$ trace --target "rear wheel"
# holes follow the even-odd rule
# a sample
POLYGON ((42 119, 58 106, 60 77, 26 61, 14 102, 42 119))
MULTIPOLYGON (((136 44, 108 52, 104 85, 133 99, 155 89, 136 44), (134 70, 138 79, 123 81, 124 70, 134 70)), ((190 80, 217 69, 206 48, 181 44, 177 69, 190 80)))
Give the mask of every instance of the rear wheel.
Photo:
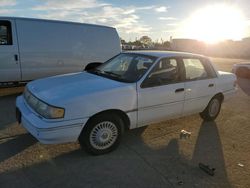
POLYGON ((110 152, 117 148, 120 142, 123 131, 123 123, 121 119, 117 116, 113 114, 103 114, 95 117, 88 122, 86 126, 87 126, 82 132, 79 138, 80 145, 88 152, 95 155, 99 155, 110 152))
POLYGON ((216 119, 216 118, 219 114, 221 107, 222 100, 221 97, 217 96, 216 96, 212 98, 204 111, 200 113, 201 118, 205 120, 206 121, 212 121, 216 119))

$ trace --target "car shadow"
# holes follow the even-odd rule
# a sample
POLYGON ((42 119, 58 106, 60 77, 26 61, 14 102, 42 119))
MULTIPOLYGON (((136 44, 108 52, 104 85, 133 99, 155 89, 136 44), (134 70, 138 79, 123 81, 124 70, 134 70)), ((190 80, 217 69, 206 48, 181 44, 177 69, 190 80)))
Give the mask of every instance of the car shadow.
POLYGON ((0 163, 5 160, 14 156, 17 154, 18 154, 24 150, 37 142, 36 139, 29 134, 27 133, 28 134, 23 134, 11 137, 5 137, 4 139, 0 139, 0 163))
MULTIPOLYGON (((199 162, 200 163, 211 166, 209 167, 211 168, 215 168, 215 176, 210 178, 209 177, 210 182, 211 183, 207 185, 211 185, 219 187, 231 187, 230 183, 228 180, 225 163, 222 145, 219 133, 216 122, 212 121, 211 122, 207 122, 203 121, 199 131, 194 150, 192 159, 191 160, 191 164, 198 167, 199 162), (217 182, 217 184, 214 183, 217 182)), ((204 175, 208 176, 209 175, 204 173, 206 172, 199 172, 204 174, 204 175)))
MULTIPOLYGON (((176 186, 193 187, 223 187, 230 188, 231 186, 229 181, 227 175, 224 157, 219 133, 216 122, 212 121, 208 122, 203 121, 201 124, 191 157, 187 157, 183 153, 181 146, 181 142, 189 142, 188 138, 183 140, 180 138, 172 138, 165 147, 160 148, 155 150, 145 146, 142 142, 138 142, 143 146, 136 148, 132 146, 133 150, 145 160, 152 165, 155 170, 168 182, 174 187, 176 186), (215 168, 215 175, 211 176, 204 171, 199 168, 199 162, 205 165, 209 165, 210 168, 215 168)), ((132 142, 128 143, 132 145, 132 142)))
MULTIPOLYGON (((188 140, 181 140, 177 137, 172 138, 165 146, 157 149, 149 147, 144 141, 142 137, 145 127, 126 132, 120 147, 115 151, 105 155, 97 156, 92 156, 79 149, 74 150, 37 164, 35 163, 27 167, 5 172, 0 175, 0 183, 1 187, 13 185, 13 187, 21 185, 25 187, 30 187, 34 186, 43 187, 134 187, 175 187, 179 186, 186 187, 231 187, 227 177, 222 146, 217 126, 215 122, 202 122, 194 147, 192 157, 187 157, 181 152, 180 142, 188 142, 188 140), (209 176, 197 166, 200 162, 215 168, 215 176, 209 176)), ((34 142, 29 136, 25 135, 5 144, 4 150, 0 150, 0 154, 8 152, 1 160, 5 159, 20 151, 34 142), (24 142, 22 147, 16 145, 20 142, 24 142), (14 147, 14 153, 7 150, 14 147)))

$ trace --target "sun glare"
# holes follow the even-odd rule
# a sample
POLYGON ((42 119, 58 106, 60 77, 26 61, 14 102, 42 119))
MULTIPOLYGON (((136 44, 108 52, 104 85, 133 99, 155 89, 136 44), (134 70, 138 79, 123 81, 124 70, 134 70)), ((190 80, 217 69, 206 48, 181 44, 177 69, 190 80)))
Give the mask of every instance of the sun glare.
POLYGON ((245 34, 246 26, 246 19, 240 9, 230 5, 221 4, 219 5, 212 5, 196 11, 190 16, 184 24, 182 31, 184 36, 190 38, 196 39, 204 41, 208 43, 214 43, 225 40, 229 39, 234 40, 239 40, 243 38, 245 34))

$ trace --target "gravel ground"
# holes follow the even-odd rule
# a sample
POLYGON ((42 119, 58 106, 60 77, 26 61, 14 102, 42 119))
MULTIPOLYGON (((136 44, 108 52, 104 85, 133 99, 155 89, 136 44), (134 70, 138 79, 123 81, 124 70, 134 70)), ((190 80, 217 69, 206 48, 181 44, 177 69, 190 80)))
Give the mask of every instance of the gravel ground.
MULTIPOLYGON (((226 187, 250 187, 250 103, 249 90, 250 80, 239 79, 239 90, 234 98, 224 103, 220 114, 215 122, 204 122, 196 115, 168 121, 133 130, 126 132, 120 147, 115 152, 100 156, 91 156, 81 150, 78 143, 51 145, 43 145, 39 143, 18 124, 15 119, 15 99, 24 88, 18 88, 0 89, 0 187, 98 187, 226 187), (206 164, 215 169, 215 176, 210 176, 197 167, 200 162, 206 164), (191 137, 180 139, 180 132, 183 128, 191 133, 191 137)), ((234 59, 212 58, 219 70, 230 71, 233 64, 243 60, 234 59)))

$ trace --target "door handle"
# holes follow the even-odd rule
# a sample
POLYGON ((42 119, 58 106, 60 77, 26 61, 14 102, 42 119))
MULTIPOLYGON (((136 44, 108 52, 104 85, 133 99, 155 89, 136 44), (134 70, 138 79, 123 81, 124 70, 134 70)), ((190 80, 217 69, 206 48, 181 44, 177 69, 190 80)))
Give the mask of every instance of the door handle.
POLYGON ((176 89, 175 92, 176 93, 184 91, 184 88, 178 88, 180 89, 176 89))
POLYGON ((18 61, 18 55, 16 53, 14 56, 15 61, 18 61))
POLYGON ((215 85, 213 84, 209 84, 208 87, 213 87, 215 85))

